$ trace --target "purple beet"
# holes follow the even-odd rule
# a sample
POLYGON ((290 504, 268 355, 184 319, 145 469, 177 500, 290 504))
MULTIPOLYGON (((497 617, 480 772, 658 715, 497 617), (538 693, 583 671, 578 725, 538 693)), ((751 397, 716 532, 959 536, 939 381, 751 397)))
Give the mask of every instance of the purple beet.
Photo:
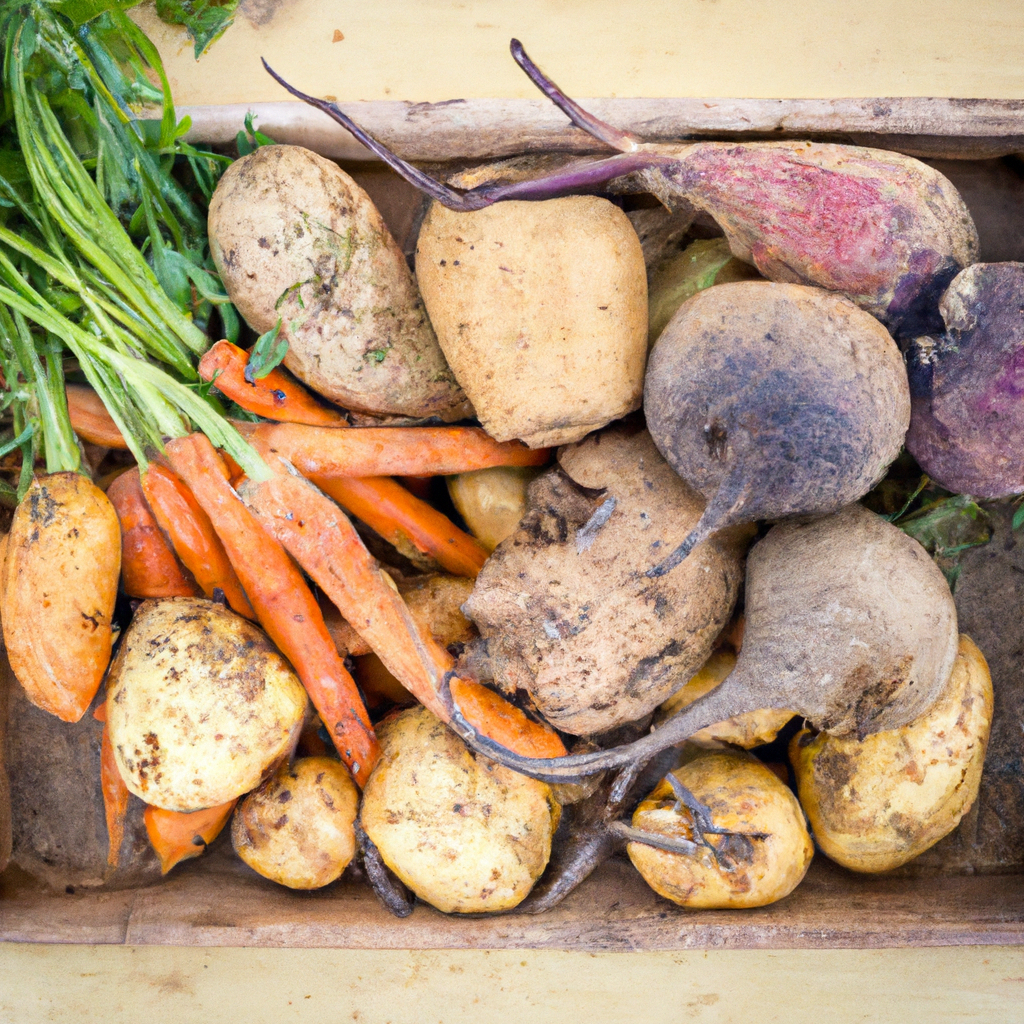
POLYGON ((478 209, 504 199, 538 200, 596 189, 630 174, 619 190, 651 192, 671 209, 685 201, 711 214, 721 226, 736 257, 753 263, 769 280, 814 285, 843 293, 887 324, 894 333, 912 335, 942 328, 934 314, 939 295, 957 272, 977 259, 978 235, 963 200, 949 180, 920 161, 896 153, 857 147, 806 142, 686 143, 652 144, 597 119, 569 98, 529 59, 518 40, 511 40, 512 56, 534 82, 578 127, 620 154, 604 159, 579 161, 532 181, 502 182, 500 178, 467 190, 446 187, 394 155, 329 102, 305 95, 285 82, 263 62, 269 73, 295 96, 324 111, 413 184, 444 205, 463 212, 478 209))
POLYGON ((983 498, 997 498, 1024 491, 1024 263, 975 264, 958 274, 943 296, 939 308, 947 329, 942 336, 919 338, 908 351, 912 404, 911 424, 905 444, 927 474, 947 490, 983 498))

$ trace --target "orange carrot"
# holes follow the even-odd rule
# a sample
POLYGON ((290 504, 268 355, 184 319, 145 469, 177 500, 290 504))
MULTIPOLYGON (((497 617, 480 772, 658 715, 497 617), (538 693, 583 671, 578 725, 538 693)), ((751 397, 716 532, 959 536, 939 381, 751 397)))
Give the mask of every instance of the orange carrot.
POLYGON ((160 528, 144 496, 138 469, 134 468, 120 475, 111 483, 106 492, 117 513, 121 526, 122 562, 122 577, 126 594, 136 598, 152 598, 182 596, 199 596, 202 592, 195 582, 183 569, 160 528))
POLYGON ((419 551, 429 555, 451 574, 475 579, 489 554, 473 537, 461 530, 443 514, 409 492, 397 482, 387 477, 371 478, 330 478, 314 477, 313 482, 346 510, 363 521, 382 537, 399 547, 402 539, 406 539, 419 551))
POLYGON ((463 716, 477 731, 518 754, 529 757, 548 758, 563 756, 566 748, 555 732, 531 719, 521 710, 493 691, 475 681, 453 678, 450 682, 451 693, 463 716))
POLYGON ((195 434, 169 441, 166 448, 172 466, 190 488, 214 525, 256 611, 258 621, 292 664, 306 688, 339 753, 360 786, 364 785, 381 752, 356 686, 328 632, 314 596, 284 549, 266 532, 229 485, 227 466, 204 435, 195 434))
POLYGON ((108 836, 108 866, 117 867, 121 846, 124 838, 128 805, 130 795, 117 766, 104 713, 101 746, 100 778, 108 836))
MULTIPOLYGON (((338 608, 345 619, 368 642, 388 670, 428 709, 447 723, 453 712, 442 692, 454 669, 454 659, 431 635, 416 624, 390 577, 380 569, 341 510, 307 481, 296 475, 280 473, 267 481, 245 481, 240 491, 242 498, 338 608)), ((496 715, 496 709, 508 703, 495 693, 491 698, 478 697, 469 712, 482 717, 477 721, 467 718, 486 737, 497 731, 503 742, 520 743, 529 731, 524 726, 518 733, 507 724, 514 714, 496 715)), ((530 750, 548 749, 556 757, 566 749, 556 735, 538 724, 537 729, 551 734, 544 744, 531 735, 528 744, 530 750)), ((477 683, 466 683, 466 692, 476 693, 477 683)))
POLYGON ((221 589, 233 611, 252 620, 256 617, 248 598, 209 519, 192 494, 177 476, 165 467, 151 462, 148 469, 141 477, 142 489, 157 521, 169 537, 180 559, 192 573, 202 592, 208 597, 212 597, 215 589, 221 589))
POLYGON ((434 475, 449 475, 495 466, 532 466, 546 464, 550 450, 531 450, 518 441, 498 443, 477 427, 401 427, 363 428, 342 430, 285 423, 237 424, 264 458, 273 453, 283 457, 305 476, 328 477, 434 475))
POLYGON ((115 422, 106 409, 97 393, 90 387, 72 384, 67 386, 66 391, 71 424, 76 434, 85 441, 106 447, 127 450, 128 446, 115 422))
POLYGON ((322 405, 299 383, 287 373, 278 369, 271 370, 265 377, 246 380, 245 369, 250 353, 222 339, 209 349, 201 359, 198 369, 200 376, 207 381, 213 381, 217 390, 246 410, 270 420, 328 427, 349 425, 343 414, 322 405))
POLYGON ((192 812, 177 812, 147 805, 143 817, 149 839, 160 860, 162 874, 167 874, 178 862, 199 856, 224 828, 237 802, 236 798, 224 804, 192 812))

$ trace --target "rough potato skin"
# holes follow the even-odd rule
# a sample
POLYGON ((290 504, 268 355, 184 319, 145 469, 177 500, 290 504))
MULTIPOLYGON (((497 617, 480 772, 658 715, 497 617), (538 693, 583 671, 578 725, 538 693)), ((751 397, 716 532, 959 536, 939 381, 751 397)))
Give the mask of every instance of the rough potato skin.
MULTIPOLYGON (((659 894, 689 909, 747 908, 767 905, 788 895, 804 877, 814 853, 802 810, 793 793, 766 766, 752 758, 709 750, 671 773, 700 801, 706 805, 716 826, 738 832, 767 833, 767 839, 755 840, 711 835, 710 842, 734 862, 731 870, 724 869, 708 852, 686 855, 664 851, 633 841, 626 846, 629 857, 646 882, 659 894)), ((678 805, 668 781, 664 779, 637 808, 631 821, 634 828, 676 838, 692 839, 690 811, 678 805)))
POLYGON ((504 688, 528 690, 542 713, 557 729, 583 736, 636 720, 655 709, 705 662, 735 603, 742 571, 740 546, 733 534, 721 533, 700 546, 675 571, 659 579, 647 579, 643 572, 683 539, 702 514, 703 503, 660 456, 648 433, 632 423, 607 429, 559 452, 560 468, 547 472, 530 487, 530 509, 515 534, 500 545, 482 569, 465 609, 487 640, 495 681, 504 688), (595 513, 614 505, 601 528, 583 528, 595 513))
POLYGON ((460 739, 427 710, 419 706, 387 719, 377 728, 383 754, 365 787, 360 815, 361 823, 386 863, 417 896, 442 911, 454 913, 492 912, 514 908, 526 897, 547 864, 560 811, 549 787, 471 753, 460 739))
POLYGON ((231 832, 234 849, 241 859, 261 875, 290 888, 306 890, 323 887, 339 878, 356 853, 354 825, 359 799, 358 790, 346 768, 336 759, 328 757, 309 757, 298 760, 291 766, 284 764, 256 790, 246 796, 235 810, 231 832))
POLYGON ((150 804, 176 811, 191 811, 222 804, 256 787, 269 767, 288 750, 302 725, 307 705, 306 693, 294 672, 261 630, 223 606, 194 597, 145 601, 137 611, 111 668, 108 681, 107 718, 116 762, 129 790, 150 804))
POLYGON ((970 638, 963 634, 948 686, 932 709, 901 729, 879 732, 859 741, 854 737, 836 737, 804 730, 791 740, 790 757, 796 777, 798 793, 819 846, 827 856, 851 870, 877 873, 901 866, 936 843, 955 828, 977 797, 993 712, 992 682, 984 657, 970 638))
POLYGON ((342 406, 364 412, 458 419, 472 413, 440 350, 405 259, 366 193, 333 162, 297 146, 263 146, 232 164, 220 180, 210 203, 209 230, 212 255, 230 297, 248 323, 261 334, 281 320, 281 335, 290 343, 285 365, 314 390, 342 406))
POLYGON ((11 668, 34 704, 68 722, 78 722, 96 694, 110 660, 112 644, 112 620, 120 571, 121 535, 117 514, 106 495, 87 478, 75 472, 62 472, 35 478, 26 497, 16 509, 3 563, 0 615, 11 668))
POLYGON ((646 354, 647 310, 646 271, 639 241, 625 214, 607 200, 590 196, 575 196, 541 202, 504 202, 472 213, 456 213, 434 203, 422 225, 417 250, 417 272, 423 296, 442 349, 488 433, 501 441, 519 438, 534 448, 572 442, 639 407, 646 354))

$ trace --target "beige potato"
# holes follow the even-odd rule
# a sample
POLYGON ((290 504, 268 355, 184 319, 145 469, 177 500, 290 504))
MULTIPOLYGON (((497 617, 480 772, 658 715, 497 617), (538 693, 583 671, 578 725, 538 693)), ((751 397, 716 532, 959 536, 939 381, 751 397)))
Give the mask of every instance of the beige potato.
POLYGON ((403 255, 366 193, 334 163, 298 146, 264 146, 231 164, 220 180, 210 203, 209 230, 212 256, 233 303, 252 328, 264 333, 281 320, 281 336, 290 343, 284 364, 314 390, 342 406, 364 412, 459 419, 472 412, 445 361, 403 255))
POLYGON ((534 448, 570 443, 640 406, 646 355, 647 313, 646 273, 639 240, 624 213, 604 198, 577 196, 538 202, 504 202, 472 213, 456 213, 434 203, 422 225, 417 250, 417 271, 422 294, 443 351, 486 431, 499 440, 521 439, 534 448))
POLYGON ((851 870, 877 872, 893 869, 916 857, 954 829, 972 805, 978 793, 993 711, 993 687, 985 658, 966 634, 962 636, 948 685, 935 705, 904 728, 879 732, 858 741, 855 736, 816 735, 805 729, 792 739, 789 753, 796 777, 798 793, 819 846, 827 856, 851 870))
MULTIPOLYGON (((690 738, 692 742, 703 745, 729 744, 747 749, 772 742, 780 730, 794 716, 792 711, 775 709, 763 709, 741 714, 696 732, 690 738)), ((737 662, 736 652, 726 645, 714 651, 707 661, 691 678, 684 687, 671 696, 659 709, 657 719, 663 721, 719 685, 731 673, 737 662)))
POLYGON ((289 750, 301 729, 307 706, 306 692, 290 666, 258 627, 220 605, 194 597, 145 601, 137 610, 108 675, 107 720, 117 766, 129 790, 148 803, 174 811, 193 811, 224 803, 258 786, 268 768, 289 750))
POLYGON ((542 471, 533 467, 494 467, 447 477, 448 491, 453 503, 465 521, 470 531, 488 551, 493 551, 503 540, 512 535, 526 511, 528 485, 542 471))
POLYGON ((377 729, 383 753, 364 791, 359 819, 387 865, 416 895, 441 911, 463 913, 513 909, 525 898, 546 867, 560 811, 549 786, 470 753, 461 740, 426 709, 419 706, 387 719, 377 729))
POLYGON ((358 790, 348 771, 338 760, 328 757, 307 757, 282 766, 256 790, 246 796, 235 810, 231 831, 233 848, 243 861, 264 877, 290 888, 306 890, 320 888, 339 878, 354 856, 356 847, 354 826, 359 800, 358 790))
POLYGON ((700 517, 704 504, 660 456, 649 435, 635 424, 620 424, 559 451, 560 468, 549 471, 530 487, 530 509, 514 535, 499 545, 481 571, 465 609, 485 637, 494 680, 503 690, 527 689, 540 711, 557 729, 587 736, 633 721, 654 710, 702 665, 732 613, 741 577, 742 537, 728 531, 711 538, 674 571, 658 579, 647 579, 644 572, 682 540, 700 517))
MULTIPOLYGON (((764 840, 712 835, 709 840, 719 852, 718 860, 706 850, 690 855, 664 851, 634 841, 627 845, 628 856, 648 884, 659 894, 689 909, 747 908, 767 905, 788 895, 804 877, 814 853, 802 810, 794 795, 768 767, 749 756, 717 751, 702 752, 672 773, 696 798, 708 807, 715 826, 742 833, 765 833, 764 840)), ((663 779, 633 813, 632 827, 670 837, 692 840, 692 813, 677 802, 668 781, 663 779)))

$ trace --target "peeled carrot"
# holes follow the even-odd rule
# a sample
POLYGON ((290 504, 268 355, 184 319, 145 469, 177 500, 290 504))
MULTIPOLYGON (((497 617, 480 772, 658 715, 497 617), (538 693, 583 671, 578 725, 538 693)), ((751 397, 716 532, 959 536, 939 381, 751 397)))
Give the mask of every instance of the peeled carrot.
POLYGON ((125 591, 129 596, 142 599, 181 596, 199 596, 202 592, 194 580, 184 570, 167 541, 145 499, 138 469, 134 468, 120 475, 111 483, 106 492, 117 513, 121 525, 122 575, 125 591))
POLYGON ((349 425, 343 414, 319 404, 304 387, 288 374, 278 369, 271 370, 265 377, 246 381, 245 370, 249 353, 225 340, 220 340, 203 355, 198 367, 199 374, 205 381, 213 381, 215 388, 246 410, 271 420, 328 427, 349 425))
POLYGON ((238 425, 261 455, 280 455, 306 477, 341 477, 447 475, 496 466, 532 466, 545 464, 549 457, 548 449, 532 450, 518 441, 499 443, 477 427, 404 427, 364 428, 341 430, 287 423, 262 423, 255 425, 238 425))
POLYGON ((162 874, 167 874, 174 866, 182 861, 199 856, 224 828, 237 802, 237 798, 224 804, 192 812, 177 812, 147 805, 143 817, 149 839, 160 860, 162 874))
POLYGON ((387 477, 367 478, 328 478, 314 477, 313 482, 347 511, 362 520, 383 538, 401 549, 401 539, 407 540, 419 551, 429 555, 451 574, 475 579, 489 554, 473 537, 461 530, 442 513, 412 494, 395 481, 387 477))
POLYGON ((296 670, 339 752, 359 786, 364 785, 381 751, 356 686, 328 632, 314 596, 284 549, 267 533, 229 485, 227 467, 205 435, 195 434, 169 441, 165 449, 172 466, 190 488, 211 521, 255 609, 258 621, 296 670))
POLYGON ((194 576, 202 592, 211 598, 215 590, 220 588, 233 611, 253 620, 256 616, 228 556, 209 519, 189 490, 177 476, 165 467, 151 462, 146 472, 141 477, 142 489, 157 521, 169 537, 179 557, 194 576))
POLYGON ((67 385, 66 390, 69 414, 72 427, 76 434, 85 441, 106 447, 127 450, 128 446, 114 421, 105 408, 99 396, 92 388, 82 385, 67 385))

